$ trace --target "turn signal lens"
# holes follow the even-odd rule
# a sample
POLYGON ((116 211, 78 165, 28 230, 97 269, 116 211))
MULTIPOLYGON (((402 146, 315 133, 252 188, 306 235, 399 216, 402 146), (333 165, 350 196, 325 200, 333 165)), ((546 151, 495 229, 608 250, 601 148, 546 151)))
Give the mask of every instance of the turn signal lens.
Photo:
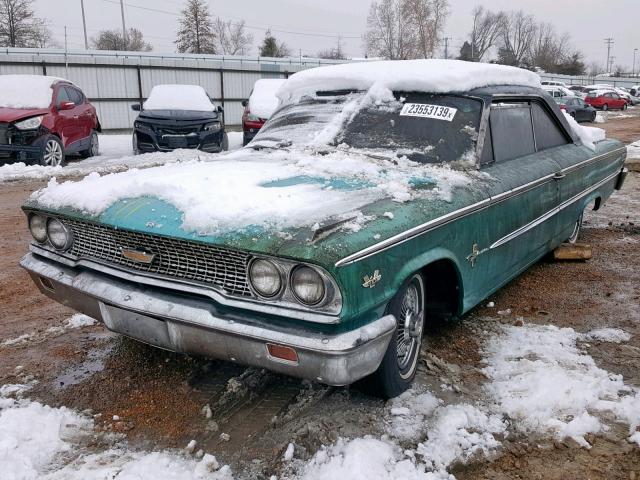
POLYGON ((29 229, 33 237, 37 242, 42 243, 46 242, 47 237, 46 224, 46 220, 43 216, 36 214, 31 214, 28 219, 28 223, 29 229))
POLYGON ((280 360, 282 360, 293 363, 298 363, 298 356, 296 351, 291 347, 286 346, 282 345, 272 344, 267 344, 267 348, 269 355, 280 360))

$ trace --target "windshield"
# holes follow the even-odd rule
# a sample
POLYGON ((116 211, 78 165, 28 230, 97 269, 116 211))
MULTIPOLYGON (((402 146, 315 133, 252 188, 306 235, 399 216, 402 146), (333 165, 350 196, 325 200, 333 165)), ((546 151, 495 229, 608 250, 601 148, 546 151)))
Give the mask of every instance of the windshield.
POLYGON ((260 131, 252 144, 253 148, 266 147, 310 146, 317 148, 352 148, 362 152, 390 157, 405 156, 411 160, 422 163, 438 163, 464 161, 473 163, 475 159, 475 150, 483 104, 479 99, 455 95, 440 95, 421 93, 397 93, 385 100, 374 100, 364 92, 343 93, 330 93, 304 98, 298 102, 282 106, 260 131))

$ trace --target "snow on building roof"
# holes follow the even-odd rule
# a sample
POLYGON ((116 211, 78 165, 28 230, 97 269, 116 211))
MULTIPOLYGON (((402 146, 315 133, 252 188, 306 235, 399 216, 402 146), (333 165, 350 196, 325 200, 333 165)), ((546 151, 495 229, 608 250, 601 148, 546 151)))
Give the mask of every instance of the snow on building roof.
POLYGON ((144 103, 143 108, 146 110, 178 110, 201 111, 212 111, 216 108, 212 103, 205 90, 201 86, 193 85, 158 85, 154 86, 148 98, 144 103))
POLYGON ((276 93, 286 80, 287 79, 258 79, 255 84, 249 99, 249 109, 251 113, 263 119, 269 119, 278 106, 279 100, 276 93))
POLYGON ((69 82, 61 78, 48 76, 32 75, 0 75, 0 107, 8 108, 29 109, 39 109, 48 108, 52 101, 52 92, 51 87, 56 83, 62 81, 69 82))
POLYGON ((424 60, 382 61, 343 64, 321 67, 302 71, 293 75, 278 92, 278 97, 285 101, 321 91, 346 90, 369 90, 375 87, 396 91, 420 91, 436 93, 463 92, 483 87, 501 85, 511 85, 541 87, 539 74, 519 68, 485 63, 466 62, 457 60, 426 59, 424 60))

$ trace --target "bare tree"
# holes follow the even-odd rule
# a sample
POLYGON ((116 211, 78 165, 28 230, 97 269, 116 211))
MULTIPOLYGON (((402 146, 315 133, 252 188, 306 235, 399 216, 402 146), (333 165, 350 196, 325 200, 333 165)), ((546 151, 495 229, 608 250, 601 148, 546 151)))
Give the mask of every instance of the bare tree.
POLYGON ((536 23, 534 17, 521 10, 516 12, 510 12, 502 17, 501 28, 501 46, 499 55, 504 62, 518 66, 523 65, 529 56, 531 44, 536 32, 536 23))
POLYGON ((444 22, 449 11, 449 7, 448 0, 404 0, 402 3, 402 12, 407 15, 409 20, 414 49, 411 55, 412 58, 429 58, 433 57, 435 51, 442 33, 444 22))
POLYGON ((489 50, 495 46, 502 32, 504 14, 501 12, 495 13, 481 6, 477 6, 472 10, 473 22, 473 27, 470 35, 471 57, 471 61, 482 61, 489 50))
POLYGON ((263 44, 260 48, 260 56, 267 57, 285 57, 291 55, 288 46, 283 42, 279 42, 272 34, 270 30, 266 30, 265 37, 263 40, 263 44))
POLYGON ((21 47, 25 48, 44 47, 51 45, 51 34, 46 25, 45 21, 36 17, 32 8, 33 0, 0 0, 0 46, 5 47, 21 47))
POLYGON ((594 60, 589 66, 587 70, 589 75, 594 77, 606 71, 606 69, 602 63, 595 61, 594 60))
POLYGON ((144 41, 143 35, 141 31, 135 28, 131 28, 127 30, 126 38, 123 38, 121 30, 106 30, 100 31, 98 35, 91 40, 94 49, 101 50, 128 51, 152 51, 152 45, 144 41))
POLYGON ((210 14, 208 4, 203 0, 187 0, 185 7, 181 13, 180 25, 175 42, 178 51, 182 53, 211 54, 217 53, 216 44, 216 36, 210 14))
POLYGON ((213 31, 216 38, 216 50, 220 53, 227 55, 245 55, 251 47, 253 43, 253 35, 246 32, 245 22, 241 21, 236 23, 231 21, 224 21, 218 17, 213 24, 213 31))
POLYGON ((367 20, 367 30, 364 36, 367 52, 370 56, 381 57, 393 60, 411 58, 414 48, 415 40, 412 34, 411 23, 403 0, 380 0, 379 2, 375 1, 371 4, 370 10, 367 20))
POLYGON ((335 47, 325 50, 320 51, 317 55, 318 58, 336 60, 342 60, 346 59, 346 57, 343 50, 341 37, 338 37, 335 47))

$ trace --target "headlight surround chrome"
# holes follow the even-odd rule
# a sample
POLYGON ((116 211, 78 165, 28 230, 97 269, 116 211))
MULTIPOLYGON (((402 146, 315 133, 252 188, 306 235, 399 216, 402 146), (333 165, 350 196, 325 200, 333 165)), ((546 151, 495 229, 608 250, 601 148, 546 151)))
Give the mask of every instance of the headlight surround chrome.
POLYGON ((48 218, 46 226, 47 236, 52 246, 58 250, 64 250, 69 249, 73 241, 71 231, 59 220, 55 218, 48 218))
POLYGON ((262 297, 267 298, 272 298, 278 295, 281 291, 283 286, 282 273, 275 263, 265 259, 257 258, 252 261, 249 267, 249 280, 253 289, 262 297))
POLYGON ((320 273, 315 269, 306 265, 299 265, 292 270, 290 276, 290 287, 296 299, 305 305, 311 306, 319 304, 325 299, 326 293, 325 281, 320 273))
POLYGON ((221 127, 221 122, 219 121, 213 121, 215 122, 211 122, 204 125, 203 129, 206 131, 216 131, 220 129, 221 127))
POLYGON ((14 123, 15 127, 21 130, 30 130, 38 128, 42 124, 43 116, 36 116, 14 123))
POLYGON ((47 222, 45 217, 34 213, 28 216, 28 224, 30 232, 35 240, 39 243, 45 243, 47 239, 47 230, 46 226, 47 222))

